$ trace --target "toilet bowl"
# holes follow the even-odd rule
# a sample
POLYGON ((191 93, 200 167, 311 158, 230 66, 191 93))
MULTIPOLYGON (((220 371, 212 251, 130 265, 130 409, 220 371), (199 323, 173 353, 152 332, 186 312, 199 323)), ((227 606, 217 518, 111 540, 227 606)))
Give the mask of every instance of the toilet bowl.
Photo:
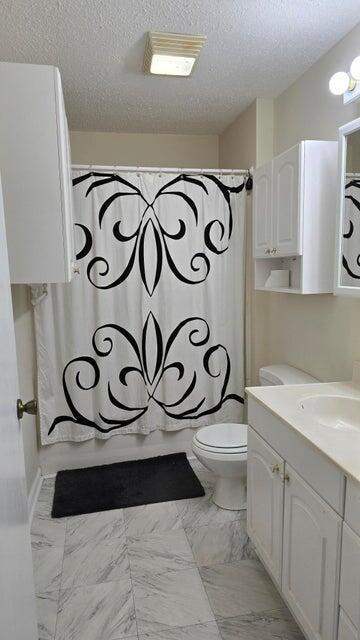
MULTIPOLYGON (((219 507, 230 510, 241 510, 246 508, 246 473, 247 451, 247 425, 238 423, 221 423, 200 428, 193 437, 192 448, 195 455, 204 466, 215 474, 216 480, 212 500, 219 507)), ((266 367, 262 367, 259 372, 259 378, 261 386, 316 383, 316 379, 306 373, 288 365, 273 365, 266 367)))
POLYGON ((226 423, 211 425, 200 429, 194 436, 192 446, 194 453, 203 465, 214 473, 216 477, 216 481, 212 499, 215 504, 224 509, 239 510, 246 508, 246 471, 247 449, 247 425, 226 423))

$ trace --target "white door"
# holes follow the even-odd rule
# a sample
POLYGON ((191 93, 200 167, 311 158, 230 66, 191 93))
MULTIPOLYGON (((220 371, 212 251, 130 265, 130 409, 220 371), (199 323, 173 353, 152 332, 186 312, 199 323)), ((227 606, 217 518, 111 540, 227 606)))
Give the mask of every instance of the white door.
POLYGON ((283 485, 282 478, 284 467, 284 460, 249 427, 248 434, 247 490, 247 523, 248 533, 264 563, 268 568, 272 576, 280 586, 281 583, 282 532, 283 524, 283 485))
POLYGON ((301 145, 297 145, 273 160, 273 190, 272 213, 272 241, 273 245, 272 250, 275 256, 285 256, 301 254, 301 239, 300 226, 301 222, 300 209, 300 185, 301 145))
POLYGON ((257 257, 261 258, 269 256, 272 244, 271 239, 271 218, 272 196, 272 164, 271 162, 254 171, 253 204, 253 257, 257 257))
POLYGON ((10 285, 1 184, 0 182, 0 358, 0 637, 9 640, 34 640, 38 637, 37 629, 29 528, 26 493, 22 437, 16 411, 16 403, 18 396, 18 381, 10 285))
POLYGON ((338 603, 337 592, 338 572, 340 561, 341 519, 336 512, 315 493, 311 488, 290 466, 286 465, 283 552, 282 592, 290 607, 305 631, 309 640, 336 640, 338 603))

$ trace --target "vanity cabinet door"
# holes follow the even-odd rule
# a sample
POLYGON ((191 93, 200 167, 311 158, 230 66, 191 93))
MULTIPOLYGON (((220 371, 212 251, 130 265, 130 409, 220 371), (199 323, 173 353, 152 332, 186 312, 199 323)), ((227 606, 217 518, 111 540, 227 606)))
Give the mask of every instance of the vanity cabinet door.
POLYGON ((359 640, 360 636, 357 630, 353 625, 351 621, 347 616, 345 612, 340 608, 339 617, 338 640, 359 640))
POLYGON ((352 530, 345 522, 343 526, 342 549, 340 589, 340 604, 343 610, 351 621, 355 628, 359 630, 359 638, 360 636, 360 537, 352 531, 352 530))
POLYGON ((285 485, 283 558, 282 583, 282 592, 291 609, 306 633, 308 639, 335 640, 337 631, 338 593, 337 587, 340 559, 341 519, 331 507, 323 501, 291 467, 286 464, 285 485))
POLYGON ((248 434, 247 501, 247 523, 248 533, 259 554, 275 581, 280 585, 281 581, 282 531, 283 523, 283 484, 281 477, 284 467, 284 460, 249 427, 248 434))
POLYGON ((297 145, 273 160, 273 176, 272 233, 273 253, 276 257, 287 256, 301 255, 301 229, 300 200, 300 167, 302 155, 302 145, 297 145))
POLYGON ((254 172, 253 201, 253 257, 263 258, 269 256, 272 244, 271 237, 271 219, 272 197, 272 163, 268 163, 254 172))

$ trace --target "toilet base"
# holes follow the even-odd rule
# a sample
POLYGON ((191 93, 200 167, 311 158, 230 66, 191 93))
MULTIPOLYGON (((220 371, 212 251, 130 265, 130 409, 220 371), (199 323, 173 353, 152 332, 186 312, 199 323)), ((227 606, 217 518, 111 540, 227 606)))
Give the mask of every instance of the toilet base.
POLYGON ((232 478, 217 477, 214 490, 212 497, 212 501, 220 508, 230 510, 242 510, 246 509, 246 486, 240 477, 232 478))

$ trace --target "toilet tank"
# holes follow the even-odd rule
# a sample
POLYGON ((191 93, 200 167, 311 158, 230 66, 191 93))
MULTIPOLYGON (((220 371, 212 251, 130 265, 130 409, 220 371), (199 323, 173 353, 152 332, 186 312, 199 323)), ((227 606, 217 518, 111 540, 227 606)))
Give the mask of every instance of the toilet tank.
POLYGON ((281 385, 300 384, 307 384, 319 382, 317 379, 303 371, 288 365, 280 364, 272 365, 261 367, 259 371, 259 380, 261 386, 281 385))

